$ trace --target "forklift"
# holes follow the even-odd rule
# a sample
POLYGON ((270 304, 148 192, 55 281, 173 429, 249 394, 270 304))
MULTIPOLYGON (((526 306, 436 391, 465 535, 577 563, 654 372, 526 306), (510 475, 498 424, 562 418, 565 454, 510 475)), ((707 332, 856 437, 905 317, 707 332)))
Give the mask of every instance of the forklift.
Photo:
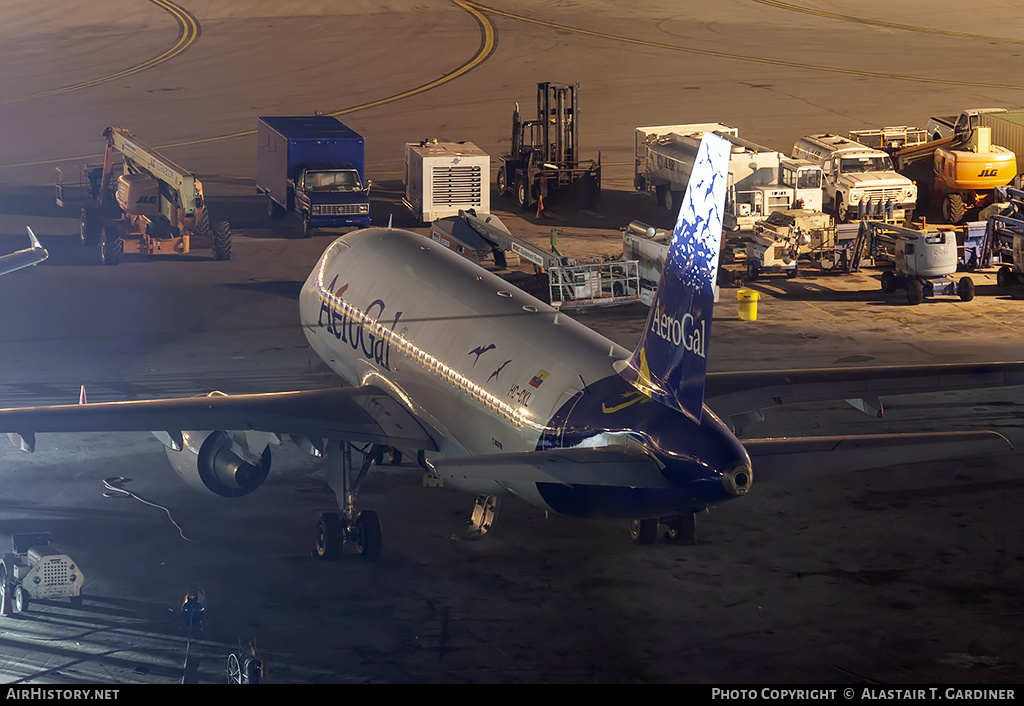
POLYGON ((543 82, 537 85, 537 120, 522 120, 517 102, 513 114, 510 154, 501 156, 496 182, 497 192, 502 197, 514 195, 520 208, 525 211, 531 210, 538 201, 553 196, 575 196, 578 203, 587 208, 592 208, 600 202, 601 180, 600 153, 597 161, 578 159, 579 132, 577 95, 578 85, 543 82))

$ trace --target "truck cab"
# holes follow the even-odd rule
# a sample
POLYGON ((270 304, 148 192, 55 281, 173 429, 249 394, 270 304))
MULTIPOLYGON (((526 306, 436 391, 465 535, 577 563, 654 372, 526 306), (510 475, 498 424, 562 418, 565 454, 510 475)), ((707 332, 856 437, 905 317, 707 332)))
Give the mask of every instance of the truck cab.
POLYGON ((869 148, 853 140, 832 134, 806 136, 795 143, 792 156, 797 159, 804 159, 821 165, 823 177, 822 188, 823 204, 830 206, 838 222, 844 223, 854 218, 873 217, 888 220, 910 220, 917 201, 917 187, 911 180, 897 173, 888 154, 882 151, 869 148))

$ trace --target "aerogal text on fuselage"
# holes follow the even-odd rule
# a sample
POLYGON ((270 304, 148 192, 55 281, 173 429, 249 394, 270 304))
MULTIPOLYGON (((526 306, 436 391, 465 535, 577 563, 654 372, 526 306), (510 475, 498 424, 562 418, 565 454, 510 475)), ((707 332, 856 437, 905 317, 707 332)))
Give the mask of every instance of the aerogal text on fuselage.
POLYGON ((349 285, 347 284, 335 290, 338 275, 336 275, 327 289, 328 293, 333 291, 336 303, 327 298, 327 293, 321 295, 321 304, 318 326, 323 327, 325 314, 327 318, 326 332, 333 334, 337 339, 350 345, 354 351, 361 351, 366 358, 372 360, 386 370, 391 371, 390 362, 391 338, 403 312, 396 312, 390 331, 383 324, 378 323, 386 308, 385 302, 381 299, 376 299, 369 304, 365 312, 344 301, 343 296, 349 285))

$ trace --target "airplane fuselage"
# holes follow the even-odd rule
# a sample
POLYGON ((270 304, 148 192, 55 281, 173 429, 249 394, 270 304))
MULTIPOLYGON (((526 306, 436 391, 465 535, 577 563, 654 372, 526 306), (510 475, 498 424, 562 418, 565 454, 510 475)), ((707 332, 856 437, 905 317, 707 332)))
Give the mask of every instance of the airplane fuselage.
POLYGON ((574 516, 645 517, 696 511, 736 494, 727 477, 738 467, 750 472, 746 452, 727 428, 707 409, 699 423, 650 399, 619 376, 613 366, 629 357, 630 352, 461 257, 411 232, 368 228, 339 238, 326 250, 304 286, 300 299, 301 321, 312 348, 338 374, 352 385, 371 384, 389 391, 415 415, 437 442, 439 457, 479 456, 553 449, 609 446, 631 436, 662 464, 667 487, 660 489, 495 481, 491 479, 461 480, 459 487, 477 493, 511 492, 538 506, 574 516))

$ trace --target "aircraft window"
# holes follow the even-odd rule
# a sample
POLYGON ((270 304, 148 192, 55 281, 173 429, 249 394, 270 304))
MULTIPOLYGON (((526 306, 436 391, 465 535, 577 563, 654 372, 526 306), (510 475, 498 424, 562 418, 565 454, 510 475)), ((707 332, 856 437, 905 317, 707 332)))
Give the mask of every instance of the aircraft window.
POLYGON ((496 293, 500 296, 504 298, 512 298, 512 293, 508 291, 504 290, 500 290, 496 293))
POLYGON ((532 305, 525 305, 521 308, 526 311, 529 312, 534 313, 538 311, 537 307, 532 305))

